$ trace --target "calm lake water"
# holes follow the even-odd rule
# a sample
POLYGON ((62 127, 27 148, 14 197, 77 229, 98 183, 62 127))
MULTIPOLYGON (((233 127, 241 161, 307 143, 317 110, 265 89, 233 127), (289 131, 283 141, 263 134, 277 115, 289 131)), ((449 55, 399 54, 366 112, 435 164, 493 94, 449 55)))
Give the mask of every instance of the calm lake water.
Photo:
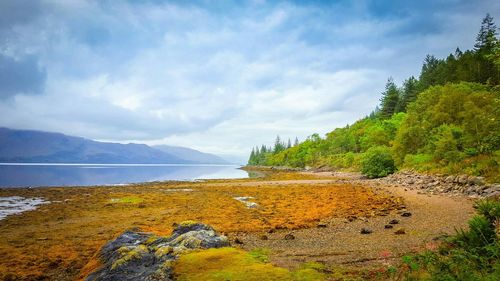
POLYGON ((111 185, 157 181, 176 180, 211 179, 236 178, 244 178, 248 177, 248 173, 239 169, 240 165, 184 165, 166 164, 162 165, 128 164, 19 164, 0 164, 0 187, 31 187, 54 186, 80 186, 103 185, 111 185))

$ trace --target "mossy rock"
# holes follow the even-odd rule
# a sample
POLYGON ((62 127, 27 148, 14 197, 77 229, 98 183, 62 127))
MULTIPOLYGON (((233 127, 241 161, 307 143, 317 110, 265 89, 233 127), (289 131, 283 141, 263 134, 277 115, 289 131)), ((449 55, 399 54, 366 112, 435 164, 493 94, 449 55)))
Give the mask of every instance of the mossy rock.
POLYGON ((169 237, 162 237, 149 233, 144 233, 137 230, 130 230, 125 232, 114 240, 106 244, 101 250, 100 256, 103 266, 95 272, 89 275, 86 279, 88 281, 112 281, 119 280, 123 281, 156 280, 172 280, 172 265, 174 260, 180 255, 197 249, 215 247, 221 247, 230 245, 227 238, 218 234, 214 229, 207 225, 192 221, 188 221, 180 224, 169 237))
POLYGON ((170 246, 162 246, 164 247, 160 247, 155 251, 155 255, 157 258, 161 258, 165 256, 173 253, 174 251, 174 249, 170 246))
POLYGON ((133 260, 139 260, 145 255, 149 252, 147 246, 143 245, 138 245, 137 247, 133 248, 123 247, 119 248, 118 252, 120 253, 121 257, 112 264, 111 269, 112 270, 114 270, 128 263, 133 260))

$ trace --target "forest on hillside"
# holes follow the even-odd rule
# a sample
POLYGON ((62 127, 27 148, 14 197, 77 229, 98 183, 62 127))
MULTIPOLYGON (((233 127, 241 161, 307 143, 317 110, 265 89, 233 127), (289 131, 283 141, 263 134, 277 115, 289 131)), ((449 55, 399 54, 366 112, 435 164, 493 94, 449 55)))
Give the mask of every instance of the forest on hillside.
POLYGON ((247 165, 302 167, 329 167, 333 169, 347 169, 360 171, 370 177, 381 177, 400 169, 412 169, 421 172, 428 172, 452 174, 461 173, 485 177, 488 181, 499 182, 500 177, 500 41, 497 28, 492 17, 488 14, 482 21, 473 50, 462 51, 458 48, 447 57, 441 59, 428 54, 423 63, 419 77, 409 77, 400 85, 396 85, 392 78, 388 79, 378 107, 369 115, 346 127, 334 129, 323 137, 315 133, 300 143, 296 140, 294 144, 283 142, 278 135, 273 147, 262 146, 253 148, 247 165))

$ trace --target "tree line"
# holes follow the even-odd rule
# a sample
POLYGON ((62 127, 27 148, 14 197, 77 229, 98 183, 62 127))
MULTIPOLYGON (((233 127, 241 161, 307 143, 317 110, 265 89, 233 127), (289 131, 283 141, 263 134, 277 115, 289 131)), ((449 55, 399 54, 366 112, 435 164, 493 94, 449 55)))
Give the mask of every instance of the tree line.
POLYGON ((446 58, 439 59, 431 55, 425 57, 419 77, 409 77, 399 86, 389 77, 384 91, 381 95, 380 104, 371 114, 343 128, 337 128, 322 138, 315 133, 302 142, 290 146, 281 142, 278 137, 273 148, 269 147, 253 148, 248 165, 269 165, 299 167, 312 166, 328 166, 334 168, 362 170, 368 173, 363 165, 377 165, 382 161, 386 167, 371 176, 382 176, 399 168, 410 168, 419 170, 449 173, 465 173, 484 176, 498 180, 499 174, 500 150, 500 42, 493 18, 488 14, 483 20, 473 49, 464 51, 457 49, 446 58), (379 157, 384 154, 384 159, 376 163, 367 158, 379 157))
MULTIPOLYGON (((282 141, 280 136, 278 135, 276 139, 273 147, 267 147, 266 145, 262 145, 260 148, 257 146, 252 149, 248 162, 248 165, 266 165, 266 160, 269 154, 276 154, 291 148, 292 144, 290 138, 286 143, 282 141)), ((293 146, 299 145, 299 141, 296 136, 293 146)))

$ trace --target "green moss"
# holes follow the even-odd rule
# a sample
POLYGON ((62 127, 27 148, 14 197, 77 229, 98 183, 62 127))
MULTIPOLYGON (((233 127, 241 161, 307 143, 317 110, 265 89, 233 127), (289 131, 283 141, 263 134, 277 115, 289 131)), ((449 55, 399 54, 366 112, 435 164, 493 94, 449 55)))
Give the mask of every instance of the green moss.
POLYGON ((257 259, 245 252, 241 250, 233 248, 219 248, 193 252, 181 256, 174 268, 178 280, 290 280, 291 276, 288 270, 272 266, 257 259))
POLYGON ((306 269, 313 269, 319 271, 324 271, 325 269, 325 265, 317 262, 309 262, 302 265, 301 268, 306 269))
POLYGON ((123 255, 127 253, 132 249, 126 246, 123 246, 118 249, 118 253, 121 255, 123 255))
POLYGON ((144 243, 147 245, 149 245, 153 243, 157 240, 159 239, 159 237, 154 235, 153 235, 147 239, 144 243))
POLYGON ((164 262, 160 267, 160 269, 164 270, 168 270, 168 269, 172 268, 172 267, 174 263, 174 261, 170 260, 168 260, 164 262))
POLYGON ((184 221, 179 224, 179 226, 184 227, 188 227, 194 225, 198 223, 197 221, 189 220, 185 221, 184 221))
POLYGON ((294 280, 302 281, 317 280, 325 280, 326 278, 325 274, 321 272, 324 271, 325 267, 324 265, 316 262, 310 262, 302 265, 296 270, 293 273, 294 280))
POLYGON ((185 237, 183 241, 182 242, 182 246, 193 249, 200 248, 201 246, 201 240, 195 237, 185 237))
POLYGON ((138 247, 132 248, 122 247, 118 250, 121 256, 120 259, 116 260, 113 264, 111 268, 112 270, 116 269, 129 262, 135 259, 140 259, 143 255, 147 253, 148 251, 147 247, 143 245, 136 246, 138 247))
POLYGON ((301 269, 294 272, 293 271, 294 280, 302 281, 311 280, 325 280, 325 275, 313 269, 301 269))
POLYGON ((269 251, 265 249, 257 249, 248 253, 242 250, 233 248, 218 248, 192 252, 182 255, 176 263, 174 269, 177 280, 187 281, 192 280, 257 280, 261 281, 272 280, 299 280, 303 281, 316 280, 325 280, 327 276, 317 270, 323 270, 323 265, 315 263, 309 263, 302 266, 297 270, 292 272, 286 269, 274 266, 268 262, 268 255, 269 251))
POLYGON ((269 262, 269 258, 268 255, 270 254, 270 250, 268 249, 262 248, 258 248, 249 252, 248 255, 257 260, 265 263, 269 262))
POLYGON ((155 256, 159 258, 160 258, 173 252, 173 248, 169 246, 163 246, 165 247, 158 248, 155 253, 155 256))

